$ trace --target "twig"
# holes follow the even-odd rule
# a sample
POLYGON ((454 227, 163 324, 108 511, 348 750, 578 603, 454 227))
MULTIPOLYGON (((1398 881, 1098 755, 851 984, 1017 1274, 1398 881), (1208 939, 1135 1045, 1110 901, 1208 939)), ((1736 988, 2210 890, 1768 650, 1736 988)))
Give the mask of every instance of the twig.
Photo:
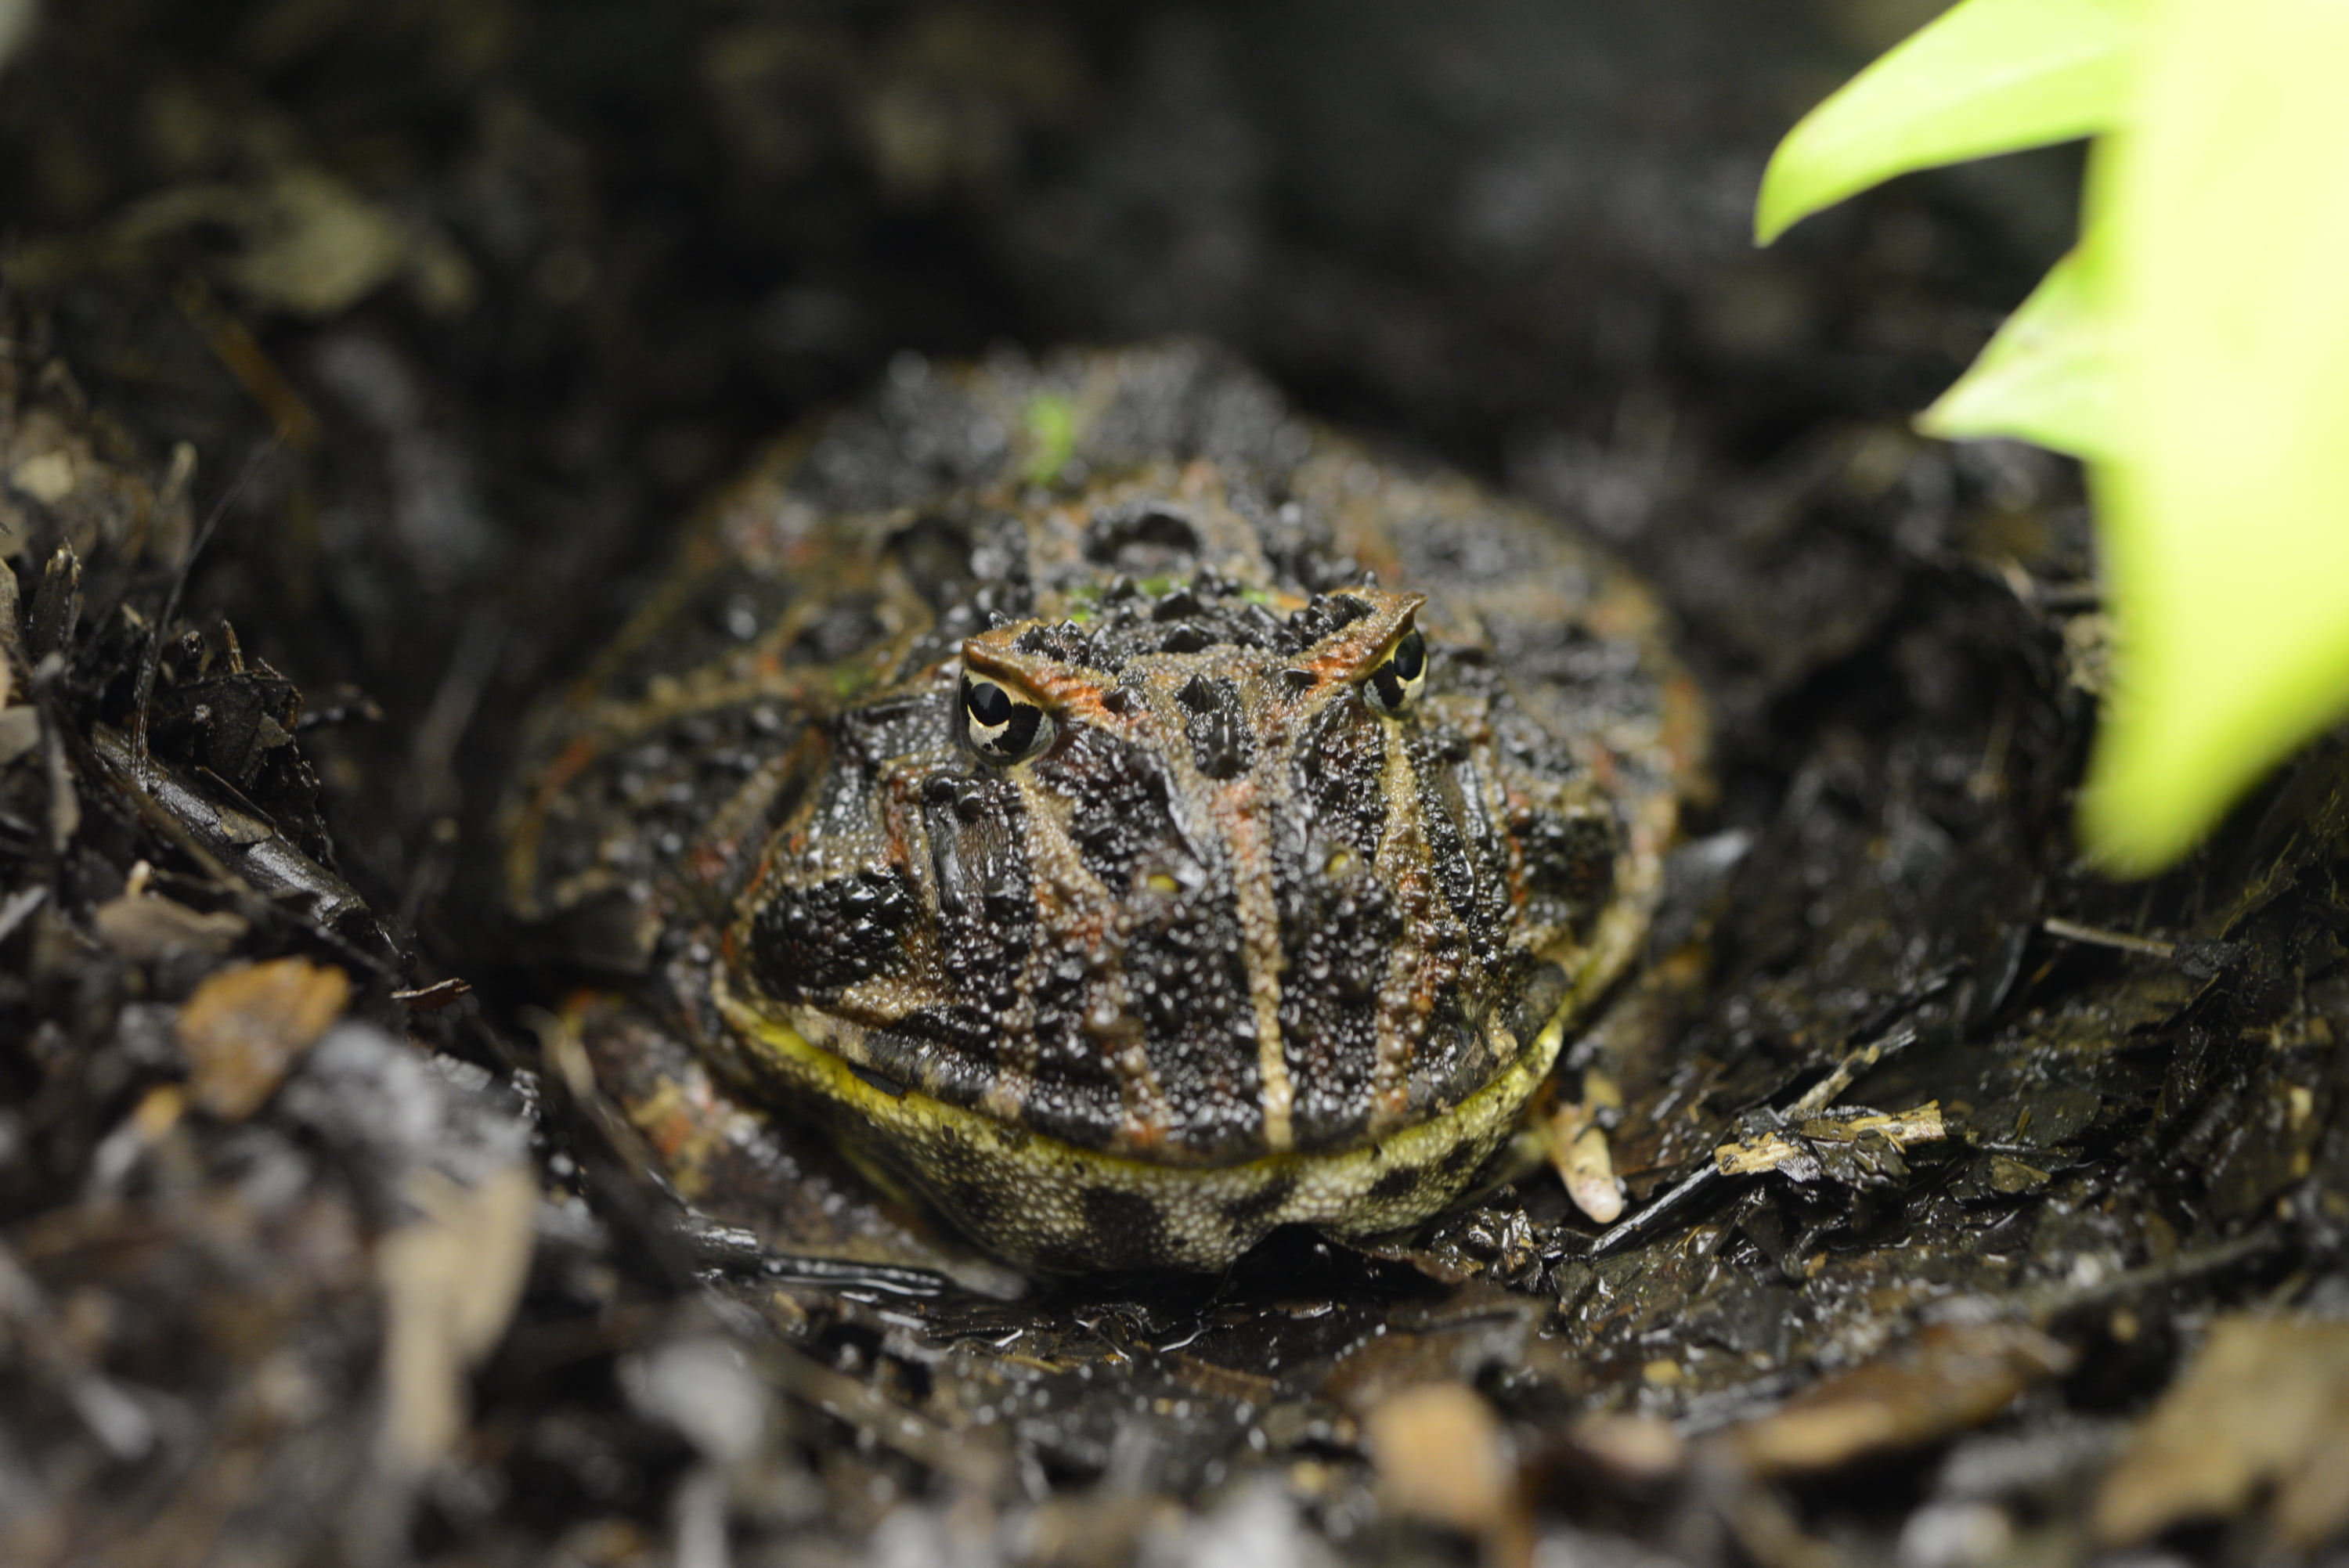
MULTIPOLYGON (((1651 1233, 1725 1177, 1716 1161, 1710 1160, 1639 1210, 1599 1235, 1592 1243, 1591 1256, 1603 1257, 1621 1250, 1651 1233)), ((1781 1122, 1803 1120, 1822 1111, 1860 1075, 1920 1039, 1920 1030, 1909 1022, 1845 1057, 1831 1072, 1788 1107, 1773 1114, 1781 1122)))
POLYGON ((2176 944, 2112 930, 2085 925, 2058 917, 2046 917, 2042 922, 2042 929, 2050 934, 2063 939, 2170 960, 2176 956, 2176 944))
POLYGON ((460 977, 451 977, 426 986, 394 990, 388 998, 414 1011, 436 1011, 453 1005, 473 990, 471 983, 460 977))

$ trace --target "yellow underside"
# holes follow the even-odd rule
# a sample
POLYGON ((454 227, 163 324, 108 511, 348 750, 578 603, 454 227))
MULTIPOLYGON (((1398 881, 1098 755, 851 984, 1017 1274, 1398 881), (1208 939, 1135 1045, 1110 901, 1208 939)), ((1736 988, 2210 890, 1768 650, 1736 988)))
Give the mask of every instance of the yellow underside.
POLYGON ((1513 1063, 1452 1109, 1369 1144, 1328 1153, 1283 1153, 1217 1169, 1162 1165, 1095 1151, 992 1119, 911 1089, 895 1096, 875 1088, 787 1024, 733 996, 720 976, 716 999, 753 1059, 746 1065, 784 1092, 814 1100, 797 1109, 820 1113, 866 1156, 881 1161, 983 1245, 1015 1261, 1049 1267, 1222 1267, 1278 1224, 1304 1222, 1343 1235, 1371 1234, 1416 1223, 1452 1203, 1517 1124, 1519 1114, 1557 1058, 1567 1021, 1578 1014, 1580 986, 1513 1063))

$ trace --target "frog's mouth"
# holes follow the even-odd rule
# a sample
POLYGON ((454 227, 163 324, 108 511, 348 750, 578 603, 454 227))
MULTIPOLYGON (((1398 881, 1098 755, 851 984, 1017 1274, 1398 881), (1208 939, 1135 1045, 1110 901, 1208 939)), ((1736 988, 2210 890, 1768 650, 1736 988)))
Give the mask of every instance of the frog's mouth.
POLYGON ((882 1166, 989 1251, 1043 1272, 1173 1267, 1208 1270, 1224 1266, 1278 1225, 1304 1222, 1345 1236, 1401 1230, 1437 1213, 1467 1190, 1516 1128, 1522 1111, 1557 1059, 1572 1007, 1564 1007, 1487 1084, 1448 1110, 1360 1147, 1319 1153, 1281 1153, 1211 1168, 1164 1165, 1090 1150, 937 1099, 913 1088, 884 1085, 808 1040, 787 1022, 732 995, 722 974, 713 976, 718 1005, 748 1058, 744 1067, 781 1104, 819 1116, 863 1161, 882 1166))

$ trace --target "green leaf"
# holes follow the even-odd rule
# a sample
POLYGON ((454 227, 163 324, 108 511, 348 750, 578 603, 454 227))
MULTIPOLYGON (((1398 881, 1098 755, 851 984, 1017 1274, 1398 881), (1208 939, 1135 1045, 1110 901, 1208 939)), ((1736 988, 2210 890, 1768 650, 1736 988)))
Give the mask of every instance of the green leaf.
POLYGON ((2147 0, 1964 0, 1884 56, 1805 117, 1780 143, 1765 172, 1754 216, 1756 242, 1766 244, 1797 221, 1891 177, 1917 170, 2083 137, 2118 124, 2147 0))
POLYGON ((2349 709, 2349 6, 2333 0, 2172 0, 2147 42, 2133 129, 2100 143, 2090 182, 2090 235, 2104 262, 2117 425, 2130 438, 2095 471, 2107 589, 2122 627, 2113 700, 2093 758, 2081 823, 2090 849, 2119 870, 2152 869, 2181 853, 2264 769, 2349 709))
POLYGON ((2101 456, 2114 450, 2112 386, 2105 319, 2095 272, 2077 247, 2062 259, 2002 325, 1962 377, 1914 422, 1921 432, 1944 438, 2015 437, 2079 457, 2101 456))

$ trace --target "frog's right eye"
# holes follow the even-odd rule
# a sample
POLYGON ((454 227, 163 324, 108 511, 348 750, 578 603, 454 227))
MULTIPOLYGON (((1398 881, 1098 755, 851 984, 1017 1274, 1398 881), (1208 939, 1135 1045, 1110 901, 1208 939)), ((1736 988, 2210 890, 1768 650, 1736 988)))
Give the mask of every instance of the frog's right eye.
POLYGON ((1388 655, 1362 683, 1368 703, 1377 711, 1390 717, 1400 717, 1418 696, 1424 686, 1428 665, 1425 640, 1418 629, 1406 630, 1388 655))
POLYGON ((972 749, 983 758, 999 765, 1011 765, 1040 752, 1053 739, 1054 727, 1049 715, 1040 706, 1019 698, 1004 686, 985 677, 965 675, 961 687, 961 704, 966 737, 972 749))

